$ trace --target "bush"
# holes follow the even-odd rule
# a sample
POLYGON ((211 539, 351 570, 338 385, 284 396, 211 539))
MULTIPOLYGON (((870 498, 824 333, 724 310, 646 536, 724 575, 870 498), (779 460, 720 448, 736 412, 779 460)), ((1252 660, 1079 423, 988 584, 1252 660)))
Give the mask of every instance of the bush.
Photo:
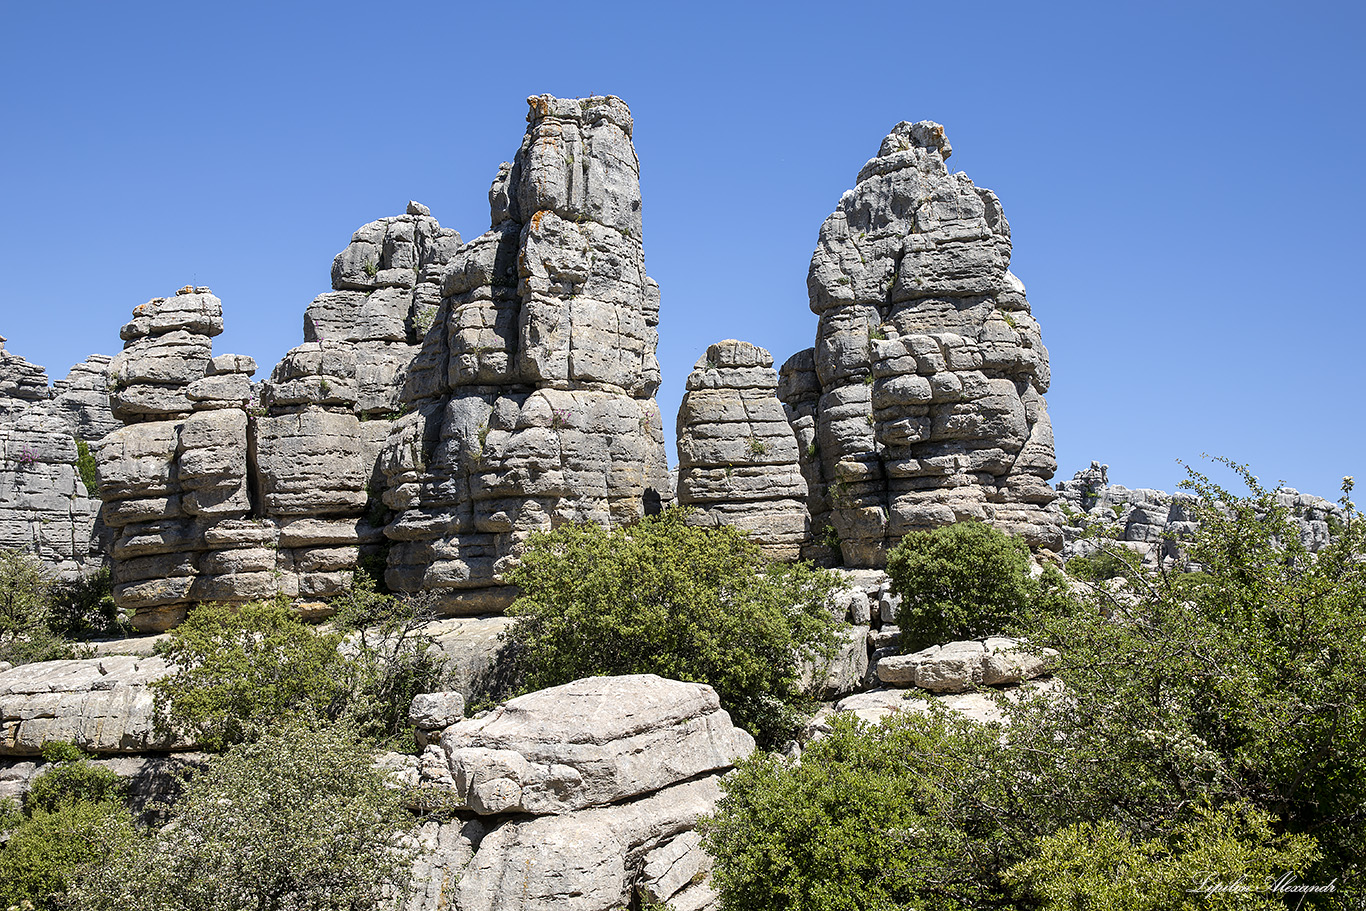
POLYGON ((804 656, 828 654, 833 645, 834 622, 825 603, 835 584, 829 574, 804 564, 780 564, 765 562, 757 547, 732 527, 689 527, 684 510, 673 509, 611 532, 594 525, 569 525, 532 537, 519 565, 507 577, 522 593, 508 612, 519 620, 509 635, 525 689, 539 689, 594 675, 653 673, 671 679, 706 683, 715 688, 735 722, 770 743, 788 735, 795 726, 795 707, 806 700, 799 688, 798 661, 804 656))
POLYGON ((1274 494, 1236 464, 1251 493, 1238 498, 1192 471, 1199 527, 1186 551, 1201 573, 1127 572, 1124 586, 1097 586, 1087 603, 1026 611, 1017 622, 1034 646, 1060 650, 1054 666, 1068 697, 999 698, 1007 722, 1000 728, 937 719, 898 718, 868 732, 841 718, 829 739, 811 744, 797 765, 761 755, 740 766, 706 830, 725 909, 801 909, 857 907, 1140 908, 1301 907, 1351 908, 1366 899, 1366 752, 1366 525, 1344 492, 1344 517, 1328 546, 1311 555, 1274 494), (1264 888, 1266 877, 1333 891, 1306 895, 1235 891, 1201 894, 1195 874, 1207 872, 1219 883, 1264 888))
POLYGON ((0 550, 0 659, 15 665, 67 657, 72 653, 68 645, 48 627, 52 606, 52 599, 55 582, 51 575, 34 556, 18 550, 0 550))
POLYGON ((771 754, 755 753, 721 783, 725 793, 712 816, 701 823, 705 846, 715 863, 712 879, 728 911, 859 911, 876 908, 935 908, 943 911, 998 906, 1004 895, 1001 875, 1012 860, 1023 858, 1028 836, 1010 827, 1008 781, 999 774, 1003 766, 999 731, 950 717, 898 713, 872 730, 850 715, 839 713, 830 735, 809 745, 798 764, 771 754))
POLYGON ((190 736, 206 748, 217 750, 251 739, 276 722, 300 715, 322 718, 338 718, 349 700, 350 689, 347 669, 338 649, 340 633, 317 633, 283 605, 271 602, 234 605, 210 604, 199 606, 157 648, 175 670, 152 684, 160 725, 190 736))
POLYGON ((107 566, 73 581, 58 584, 54 589, 48 624, 55 634, 68 639, 110 638, 131 635, 132 627, 128 620, 118 609, 113 600, 111 571, 107 566))
POLYGON ((397 751, 417 751, 413 729, 408 717, 408 709, 417 694, 443 690, 446 676, 444 656, 434 649, 436 642, 426 631, 427 625, 437 618, 429 597, 399 598, 377 592, 374 577, 357 570, 351 591, 333 603, 335 625, 347 634, 342 644, 349 694, 348 712, 360 733, 397 751))
POLYGON ((1309 836, 1278 836, 1273 833, 1270 816, 1244 806, 1230 806, 1218 811, 1196 806, 1169 840, 1133 841, 1114 821, 1080 822, 1038 842, 1035 855, 1008 871, 1007 878, 1019 890, 1021 902, 1030 901, 1041 911, 1071 911, 1082 907, 1094 911, 1165 911, 1169 909, 1225 909, 1229 911, 1274 911, 1287 908, 1282 896, 1267 888, 1268 884, 1298 882, 1297 876, 1319 855, 1309 836))
POLYGON ((1023 541, 1008 536, 983 522, 968 521, 932 530, 908 533, 888 554, 887 569, 895 593, 902 597, 897 617, 903 651, 912 652, 930 645, 1002 634, 1029 613, 1065 601, 1066 587, 1060 573, 1050 568, 1039 580, 1030 577, 1031 555, 1023 541))
POLYGON ((347 727, 317 727, 295 722, 264 734, 255 742, 236 745, 191 779, 171 824, 150 838, 124 837, 112 852, 110 863, 90 873, 75 892, 81 908, 93 911, 257 911, 262 908, 366 911, 394 905, 393 895, 406 885, 413 854, 401 841, 411 821, 401 806, 401 792, 386 783, 366 745, 347 727))
POLYGON ((1216 806, 1241 802, 1278 818, 1275 832, 1313 834, 1324 856, 1306 875, 1324 883, 1337 878, 1342 901, 1366 892, 1366 755, 1360 747, 1366 738, 1366 526, 1344 490, 1345 521, 1318 554, 1308 552, 1286 510, 1241 464, 1225 463, 1244 479, 1250 494, 1235 496, 1193 470, 1183 486, 1199 495, 1193 510, 1200 525, 1185 549, 1200 573, 1135 575, 1120 595, 1098 586, 1087 611, 1041 618, 1033 639, 1061 650, 1055 666, 1071 697, 1052 709, 1073 756, 1091 756, 1093 765, 1077 762, 1073 794, 1090 793, 1111 805, 1129 830, 1142 830, 1172 818, 1197 794, 1216 806))
POLYGON ((69 900, 67 892, 93 866, 110 862, 110 833, 118 833, 119 841, 135 838, 132 818, 126 809, 116 803, 73 800, 62 803, 51 809, 36 808, 14 828, 0 853, 0 908, 29 902, 40 911, 59 908, 83 908, 83 904, 69 900))
POLYGON ((88 756, 70 743, 49 743, 43 747, 43 756, 51 765, 32 780, 25 801, 25 807, 30 813, 38 810, 55 811, 64 805, 77 802, 118 804, 122 800, 126 789, 123 779, 113 771, 91 764, 88 756))

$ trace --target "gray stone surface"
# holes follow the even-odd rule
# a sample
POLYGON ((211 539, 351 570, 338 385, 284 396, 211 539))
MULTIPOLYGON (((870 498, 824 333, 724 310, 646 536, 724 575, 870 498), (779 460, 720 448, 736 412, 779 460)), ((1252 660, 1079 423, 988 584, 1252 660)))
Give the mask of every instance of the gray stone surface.
POLYGON ((1046 648, 1043 654, 1035 654, 1016 639, 1004 637, 994 637, 983 640, 954 642, 930 647, 908 655, 886 655, 878 658, 875 665, 876 678, 884 685, 903 687, 913 686, 938 693, 966 693, 982 687, 1015 684, 1047 674, 1048 658, 1056 653, 1046 648))
POLYGON ((660 414, 653 396, 660 380, 656 354, 659 288, 645 273, 641 240, 639 166, 630 140, 632 123, 626 104, 615 98, 562 99, 531 97, 527 133, 513 162, 502 167, 490 191, 491 230, 458 248, 443 275, 439 305, 423 318, 422 346, 406 374, 399 418, 383 448, 384 503, 398 514, 384 529, 391 542, 386 580, 395 591, 440 591, 445 612, 468 615, 500 611, 513 597, 502 576, 529 534, 571 520, 614 526, 637 519, 670 499, 660 414))
POLYGON ((193 749, 194 744, 157 732, 153 723, 154 699, 148 685, 168 672, 164 661, 158 657, 109 656, 89 659, 45 662, 18 666, 0 674, 0 756, 20 757, 40 755, 43 744, 54 741, 70 742, 93 754, 120 754, 193 749))
POLYGON ((727 769, 754 749, 753 738, 733 726, 710 686, 667 680, 651 674, 590 678, 517 697, 482 718, 464 719, 445 729, 423 755, 423 781, 451 788, 469 808, 482 815, 523 812, 540 814, 561 813, 612 803, 710 772, 727 769))
POLYGON ((778 559, 796 559, 809 536, 806 481, 800 470, 796 438, 776 392, 778 378, 768 351, 743 341, 727 340, 711 345, 688 377, 677 420, 678 471, 677 494, 679 504, 696 508, 688 521, 703 525, 731 525, 747 533, 769 556, 778 559))
POLYGON ((908 532, 975 518, 987 521, 1040 547, 1056 549, 1063 543, 1055 518, 1044 509, 1056 496, 1046 482, 1055 470, 1052 433, 1043 398, 1049 384, 1048 358, 1021 283, 1009 271, 1010 231, 996 196, 944 165, 951 149, 938 123, 898 123, 822 227, 808 277, 811 309, 820 317, 815 348, 796 354, 782 367, 779 397, 789 406, 809 488, 815 555, 827 544, 836 544, 846 566, 882 566, 888 548, 908 532))

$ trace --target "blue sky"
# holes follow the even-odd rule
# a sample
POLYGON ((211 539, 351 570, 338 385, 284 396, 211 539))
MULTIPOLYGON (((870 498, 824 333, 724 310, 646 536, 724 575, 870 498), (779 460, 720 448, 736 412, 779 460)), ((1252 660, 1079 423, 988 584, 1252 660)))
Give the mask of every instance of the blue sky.
POLYGON ((488 228, 487 185, 519 144, 528 94, 618 94, 632 106, 642 167, 647 269, 663 285, 660 405, 671 428, 688 370, 710 342, 734 336, 768 347, 779 363, 815 337, 804 280, 820 224, 896 121, 939 120, 956 150, 951 163, 1000 195, 1015 238, 1014 272, 1024 281, 1053 359, 1052 411, 1061 478, 1100 458, 1120 484, 1171 488, 1203 451, 1247 461, 1261 477, 1333 498, 1342 475, 1363 473, 1363 299, 1363 18, 1359 3, 1113 3, 685 4, 23 4, 8 2, 1 39, 0 245, 7 264, 0 286, 0 328, 10 350, 46 366, 54 379, 91 352, 115 353, 131 307, 194 282, 222 297, 228 326, 214 350, 254 355, 265 373, 300 338, 304 307, 328 286, 329 264, 357 226, 419 200, 468 240, 488 228))

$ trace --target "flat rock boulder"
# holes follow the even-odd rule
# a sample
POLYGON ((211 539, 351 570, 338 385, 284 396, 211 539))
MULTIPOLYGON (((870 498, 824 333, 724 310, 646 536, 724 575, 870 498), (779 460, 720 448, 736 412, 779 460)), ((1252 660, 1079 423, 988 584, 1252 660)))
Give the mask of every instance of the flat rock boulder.
POLYGON ((1028 649, 1018 640, 1006 637, 993 637, 983 640, 963 641, 931 646, 909 655, 891 655, 879 658, 876 664, 876 677, 885 685, 904 687, 912 686, 938 693, 967 693, 981 686, 997 686, 1015 684, 1041 676, 1047 672, 1048 658, 1057 653, 1047 648, 1041 654, 1028 649))
POLYGON ((620 801, 732 766, 755 748, 753 738, 733 725, 713 689, 703 684, 677 682, 649 674, 590 678, 517 697, 484 717, 460 721, 438 734, 424 755, 421 770, 424 785, 452 787, 467 807, 480 814, 511 813, 559 814, 620 801))
POLYGON ((158 657, 115 655, 98 658, 44 662, 22 665, 0 673, 0 756, 38 756, 44 744, 55 741, 70 742, 92 754, 119 754, 192 749, 193 745, 156 730, 154 722, 154 700, 149 685, 169 672, 165 661, 158 657))

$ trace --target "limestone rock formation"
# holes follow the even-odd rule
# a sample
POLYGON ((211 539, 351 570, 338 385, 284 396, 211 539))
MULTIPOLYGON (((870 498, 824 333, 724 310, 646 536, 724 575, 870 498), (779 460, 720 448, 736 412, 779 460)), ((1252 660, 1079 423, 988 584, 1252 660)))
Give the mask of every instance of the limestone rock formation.
POLYGON ((1052 433, 1043 398, 1049 384, 1048 358, 1021 283, 1009 271, 1010 230, 997 197, 944 165, 952 149, 938 123, 901 123, 895 127, 821 229, 808 278, 811 309, 820 316, 816 347, 793 356, 783 367, 779 395, 791 408, 810 486, 813 527, 830 526, 841 553, 847 566, 879 566, 887 549, 908 532, 971 518, 985 520, 1042 548, 1060 548, 1061 532, 1045 508, 1056 496, 1046 482, 1055 470, 1052 433))
POLYGON ((419 789, 436 803, 443 794, 453 798, 458 814, 452 822, 422 828, 418 837, 425 850, 416 871, 412 911, 458 908, 465 911, 557 910, 600 911, 628 906, 636 889, 676 908, 715 908, 717 899, 706 878, 711 866, 694 830, 697 819, 711 811, 720 796, 718 777, 754 749, 752 738, 732 726, 710 686, 665 680, 650 674, 587 679, 520 697, 482 718, 461 720, 432 736, 420 763, 419 789))
POLYGON ((44 370, 5 350, 0 338, 0 483, 0 548, 28 551, 61 577, 70 578, 97 567, 102 560, 98 492, 85 488, 80 467, 82 443, 98 439, 113 423, 104 384, 104 368, 109 359, 98 354, 73 368, 66 379, 49 389, 44 370))
MULTIPOLYGON (((1198 526, 1192 510, 1194 495, 1180 491, 1173 493, 1152 489, 1132 489, 1108 482, 1108 465, 1093 461, 1088 468, 1075 473, 1073 478, 1058 484, 1060 523, 1066 540, 1062 553, 1063 559, 1094 554, 1098 548, 1097 540, 1083 536, 1087 528, 1097 524, 1117 528, 1119 542, 1152 567, 1163 561, 1171 561, 1179 556, 1181 540, 1194 534, 1198 526)), ((1299 528, 1302 542, 1313 553, 1330 542, 1332 522, 1343 518, 1340 507, 1324 498, 1302 493, 1292 488, 1283 488, 1276 493, 1277 501, 1288 510, 1290 518, 1299 528)))
POLYGON ((615 97, 561 100, 542 95, 530 99, 529 127, 513 163, 502 166, 490 192, 491 230, 458 248, 444 274, 439 307, 406 378, 400 417, 386 443, 379 463, 385 480, 384 503, 399 514, 384 530, 392 542, 385 581, 396 591, 441 591, 448 613, 497 612, 513 597, 501 575, 530 533, 566 521, 593 521, 609 526, 636 519, 668 498, 668 475, 660 416, 653 396, 660 380, 656 358, 659 288, 644 272, 638 162, 631 142, 632 120, 626 105, 615 97))
POLYGON ((158 657, 111 656, 90 659, 44 662, 20 666, 0 673, 0 757, 39 756, 44 744, 56 741, 70 742, 93 754, 118 754, 191 749, 194 745, 157 730, 153 722, 154 700, 148 685, 168 672, 165 662, 158 657))
POLYGON ((806 481, 801 472, 797 441, 783 405, 776 396, 778 379, 770 352, 746 342, 727 340, 710 346, 689 375, 677 422, 678 467, 677 498, 680 505, 696 507, 690 522, 731 525, 745 531, 769 556, 778 559, 796 559, 809 536, 806 481))

